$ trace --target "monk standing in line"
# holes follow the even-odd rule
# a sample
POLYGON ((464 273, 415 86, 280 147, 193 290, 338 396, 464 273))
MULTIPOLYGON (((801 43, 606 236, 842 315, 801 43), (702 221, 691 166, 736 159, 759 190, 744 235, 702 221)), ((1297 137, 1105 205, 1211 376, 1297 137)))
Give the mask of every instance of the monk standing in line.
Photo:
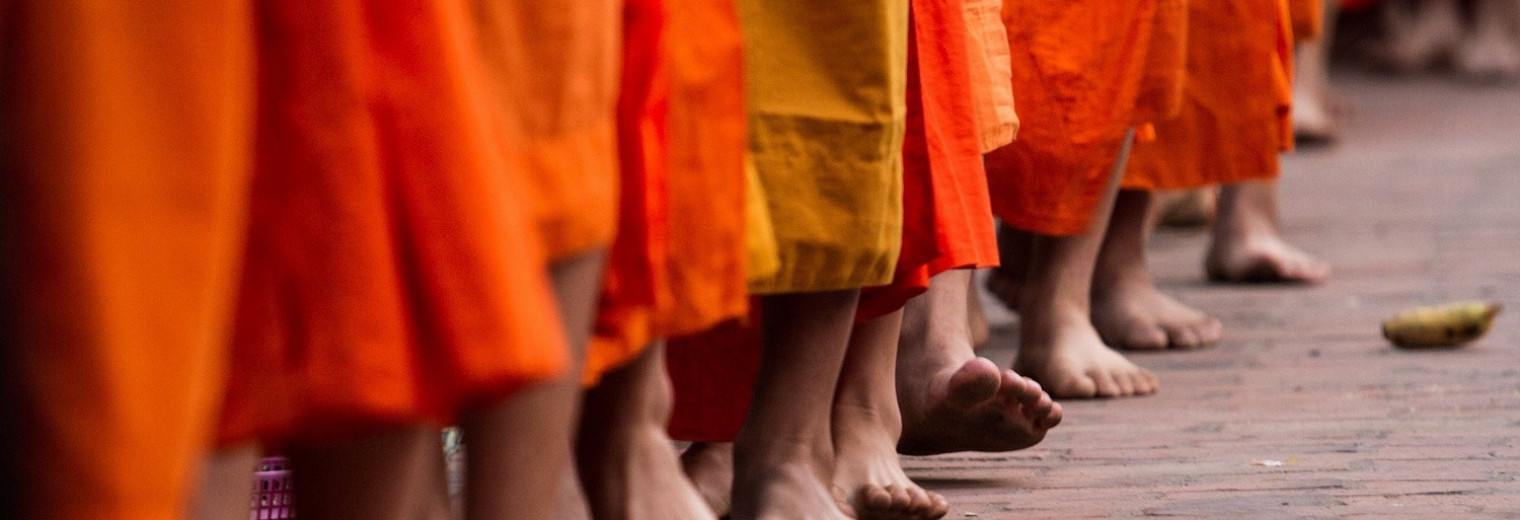
MULTIPOLYGON (((1110 320, 1097 314, 1114 308, 1098 304, 1103 290, 1111 287, 1109 279, 1095 278, 1119 184, 1136 128, 1167 116, 1175 110, 1180 89, 1187 6, 1178 0, 1078 3, 1007 0, 1003 12, 1013 53, 1013 83, 1021 108, 1021 138, 987 157, 994 210, 1006 225, 999 238, 1004 264, 994 272, 988 286, 1021 315, 1021 345, 1013 369, 1040 382, 1055 397, 1114 397, 1150 394, 1159 388, 1155 376, 1109 348, 1096 325, 1110 320)), ((1217 333, 1217 323, 1197 323, 1193 341, 1206 342, 1217 333)))

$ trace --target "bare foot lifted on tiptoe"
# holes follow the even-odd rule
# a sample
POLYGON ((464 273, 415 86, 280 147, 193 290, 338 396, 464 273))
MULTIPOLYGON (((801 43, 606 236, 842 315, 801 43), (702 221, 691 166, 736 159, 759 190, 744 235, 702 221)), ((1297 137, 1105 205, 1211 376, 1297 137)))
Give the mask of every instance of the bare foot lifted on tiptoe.
POLYGON ((1218 343, 1222 335, 1223 327, 1220 321, 1180 302, 1161 291, 1148 279, 1098 285, 1093 296, 1091 317, 1093 325, 1104 343, 1116 348, 1138 350, 1156 350, 1168 348, 1190 349, 1218 343))
POLYGON ((902 408, 904 427, 897 449, 904 454, 925 455, 963 451, 1006 452, 1030 447, 1040 442, 1050 428, 1056 426, 1062 419, 1062 409, 1036 382, 1004 369, 984 358, 972 358, 958 365, 946 364, 941 370, 920 372, 921 376, 899 380, 899 403, 902 408))
POLYGON ((1210 279, 1223 282, 1283 283, 1321 283, 1329 278, 1331 270, 1327 263, 1289 244, 1280 237, 1273 235, 1227 240, 1216 239, 1207 257, 1205 269, 1210 279))

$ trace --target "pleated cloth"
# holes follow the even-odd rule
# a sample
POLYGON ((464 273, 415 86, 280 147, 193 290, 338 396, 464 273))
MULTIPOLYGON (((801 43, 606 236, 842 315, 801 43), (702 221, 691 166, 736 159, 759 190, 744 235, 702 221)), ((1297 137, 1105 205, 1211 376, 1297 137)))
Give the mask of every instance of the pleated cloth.
POLYGON ((233 346, 233 370, 224 404, 222 442, 336 439, 403 423, 452 421, 462 411, 492 403, 525 385, 560 375, 567 361, 565 345, 544 274, 546 260, 533 231, 521 180, 502 157, 499 114, 467 4, 446 0, 394 3, 353 0, 315 3, 287 0, 260 3, 259 119, 248 236, 233 346))
POLYGON ((1279 174, 1279 153, 1292 147, 1291 100, 1292 41, 1288 7, 1286 0, 1218 0, 1191 3, 1187 61, 1187 78, 1181 109, 1176 117, 1155 124, 1156 140, 1135 144, 1122 186, 1129 189, 1180 189, 1273 178, 1279 174))
POLYGON ((903 0, 865 0, 832 4, 825 8, 804 0, 740 0, 739 7, 746 45, 745 75, 749 93, 750 145, 763 199, 772 222, 779 262, 773 275, 750 285, 757 294, 839 290, 889 283, 899 253, 902 214, 900 149, 905 115, 904 96, 908 4, 903 0))
POLYGON ((1171 115, 1180 86, 1182 32, 1187 22, 1181 0, 1073 1, 1005 0, 1003 14, 1012 51, 1013 89, 1019 98, 1021 126, 1019 140, 988 155, 987 166, 994 210, 1009 226, 1047 235, 1085 234, 1127 130, 1171 115))

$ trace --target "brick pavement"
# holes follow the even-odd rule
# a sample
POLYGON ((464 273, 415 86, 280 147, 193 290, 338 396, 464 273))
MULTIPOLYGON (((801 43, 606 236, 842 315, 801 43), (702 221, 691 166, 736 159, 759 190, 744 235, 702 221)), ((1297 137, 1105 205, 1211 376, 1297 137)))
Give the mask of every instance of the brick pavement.
MULTIPOLYGON (((1228 287, 1203 284, 1200 267, 1206 234, 1166 231, 1151 244, 1153 268, 1165 289, 1221 318, 1228 328, 1223 344, 1208 350, 1131 355, 1162 378, 1163 389, 1156 397, 1065 403, 1068 418, 1040 447, 1010 454, 964 454, 908 459, 910 473, 948 496, 954 505, 950 518, 1250 518, 1461 519, 1520 518, 1520 211, 1520 89, 1463 85, 1436 78, 1401 80, 1349 76, 1338 78, 1358 109, 1341 146, 1285 159, 1284 232, 1291 240, 1326 257, 1336 268, 1333 282, 1317 287, 1228 287), (1432 352, 1395 351, 1379 337, 1380 319, 1408 306, 1471 298, 1496 299, 1509 305, 1488 337, 1461 350, 1432 352)), ((1017 342, 1006 332, 998 334, 989 355, 1006 365, 1017 342)))

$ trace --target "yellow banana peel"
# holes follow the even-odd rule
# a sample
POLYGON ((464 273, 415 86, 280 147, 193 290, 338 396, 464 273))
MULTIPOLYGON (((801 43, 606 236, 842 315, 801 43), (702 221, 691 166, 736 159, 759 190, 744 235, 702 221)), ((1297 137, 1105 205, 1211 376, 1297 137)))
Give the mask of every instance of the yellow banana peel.
POLYGON ((1426 347, 1447 347, 1458 346, 1481 337, 1491 329, 1495 317, 1502 307, 1499 303, 1472 301, 1411 309, 1400 313, 1384 321, 1382 328, 1384 337, 1396 346, 1413 348, 1426 347))

